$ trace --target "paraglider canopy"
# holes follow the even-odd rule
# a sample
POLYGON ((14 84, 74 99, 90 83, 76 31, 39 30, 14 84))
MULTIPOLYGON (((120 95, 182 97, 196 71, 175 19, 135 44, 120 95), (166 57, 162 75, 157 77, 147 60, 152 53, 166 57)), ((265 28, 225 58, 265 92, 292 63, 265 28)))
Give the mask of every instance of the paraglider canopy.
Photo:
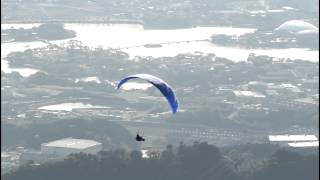
POLYGON ((159 78, 149 74, 134 74, 136 75, 131 75, 124 78, 120 81, 117 87, 118 90, 124 83, 131 79, 139 78, 147 81, 153 85, 160 90, 160 91, 167 100, 171 108, 173 113, 176 113, 178 108, 178 102, 175 94, 171 87, 163 80, 159 78))

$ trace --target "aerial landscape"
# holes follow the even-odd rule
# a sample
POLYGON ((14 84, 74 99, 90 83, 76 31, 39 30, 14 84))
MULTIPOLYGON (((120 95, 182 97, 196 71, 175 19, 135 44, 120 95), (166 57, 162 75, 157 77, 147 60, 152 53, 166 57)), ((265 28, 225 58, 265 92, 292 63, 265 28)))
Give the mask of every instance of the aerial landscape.
POLYGON ((162 1, 146 0, 94 0, 86 1, 64 0, 1 0, 1 175, 4 180, 33 179, 122 179, 145 179, 200 180, 217 179, 222 180, 319 179, 319 1, 278 0, 166 0, 162 1))

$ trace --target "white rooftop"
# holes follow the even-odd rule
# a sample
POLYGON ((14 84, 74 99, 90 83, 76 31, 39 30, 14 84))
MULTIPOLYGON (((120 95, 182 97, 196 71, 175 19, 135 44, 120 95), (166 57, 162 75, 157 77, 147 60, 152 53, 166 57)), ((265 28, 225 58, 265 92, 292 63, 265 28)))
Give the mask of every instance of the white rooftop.
POLYGON ((149 158, 149 155, 147 153, 148 150, 141 150, 142 156, 142 158, 149 158))
POLYGON ((267 86, 268 84, 268 83, 261 81, 252 81, 248 82, 248 85, 260 85, 267 86))
POLYGON ((49 142, 47 143, 43 143, 42 146, 53 147, 73 148, 74 149, 85 149, 94 146, 99 145, 102 143, 93 140, 79 139, 70 138, 67 138, 63 139, 49 142))
POLYGON ((80 81, 85 82, 94 82, 98 84, 101 84, 101 82, 99 78, 97 77, 93 77, 95 76, 91 77, 88 77, 79 79, 78 77, 75 81, 75 83, 82 82, 80 81))
POLYGON ((318 141, 318 138, 314 135, 269 135, 269 140, 272 141, 318 141))
POLYGON ((294 101, 303 103, 308 104, 314 104, 314 105, 318 104, 318 102, 311 98, 302 98, 298 99, 295 99, 294 101))
POLYGON ((274 30, 283 30, 295 33, 306 30, 311 30, 315 31, 319 29, 315 26, 307 22, 300 20, 290 20, 288 21, 287 21, 282 24, 277 28, 274 30))
POLYGON ((80 102, 75 102, 77 103, 64 103, 52 105, 50 105, 44 106, 37 108, 41 110, 54 111, 73 111, 73 109, 82 109, 103 108, 108 108, 110 107, 102 106, 97 106, 89 104, 85 104, 80 102))
POLYGON ((259 98, 265 98, 266 96, 257 92, 249 91, 245 91, 235 90, 233 91, 236 96, 245 96, 250 97, 248 96, 259 98))
POLYGON ((319 141, 311 141, 309 142, 302 142, 288 143, 289 146, 294 147, 319 147, 319 141))
POLYGON ((282 83, 281 86, 283 86, 285 88, 297 88, 297 86, 287 83, 282 83))

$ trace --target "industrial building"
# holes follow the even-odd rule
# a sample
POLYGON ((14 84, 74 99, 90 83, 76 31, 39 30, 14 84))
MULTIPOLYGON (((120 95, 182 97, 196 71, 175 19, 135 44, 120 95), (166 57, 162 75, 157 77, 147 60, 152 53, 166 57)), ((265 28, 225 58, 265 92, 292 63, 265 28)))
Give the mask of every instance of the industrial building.
POLYGON ((20 156, 20 165, 23 164, 32 162, 33 163, 43 163, 49 161, 57 161, 65 159, 68 155, 75 153, 79 153, 96 154, 100 151, 102 150, 102 144, 99 142, 92 140, 81 139, 69 138, 64 138, 66 139, 62 139, 45 143, 41 144, 41 151, 35 151, 25 150, 20 156))
POLYGON ((52 154, 60 156, 66 156, 72 153, 78 153, 83 152, 81 153, 96 154, 102 150, 102 144, 96 141, 92 140, 79 139, 69 138, 64 138, 66 139, 62 139, 41 144, 41 153, 44 154, 52 154))
POLYGON ((269 135, 269 141, 272 142, 279 142, 279 143, 283 142, 289 146, 292 147, 319 147, 319 141, 317 137, 318 136, 312 135, 269 135))

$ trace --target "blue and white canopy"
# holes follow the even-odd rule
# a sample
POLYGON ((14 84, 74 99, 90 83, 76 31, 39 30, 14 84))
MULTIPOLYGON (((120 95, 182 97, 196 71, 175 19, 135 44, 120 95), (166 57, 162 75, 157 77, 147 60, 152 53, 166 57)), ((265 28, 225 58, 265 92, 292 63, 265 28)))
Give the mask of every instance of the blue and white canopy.
POLYGON ((146 74, 137 74, 133 75, 130 75, 122 79, 119 83, 117 87, 118 90, 124 83, 131 79, 139 78, 147 81, 152 84, 157 88, 158 88, 163 95, 167 100, 171 108, 173 113, 176 113, 178 108, 178 102, 175 94, 171 87, 170 87, 168 83, 161 79, 152 75, 146 74))

